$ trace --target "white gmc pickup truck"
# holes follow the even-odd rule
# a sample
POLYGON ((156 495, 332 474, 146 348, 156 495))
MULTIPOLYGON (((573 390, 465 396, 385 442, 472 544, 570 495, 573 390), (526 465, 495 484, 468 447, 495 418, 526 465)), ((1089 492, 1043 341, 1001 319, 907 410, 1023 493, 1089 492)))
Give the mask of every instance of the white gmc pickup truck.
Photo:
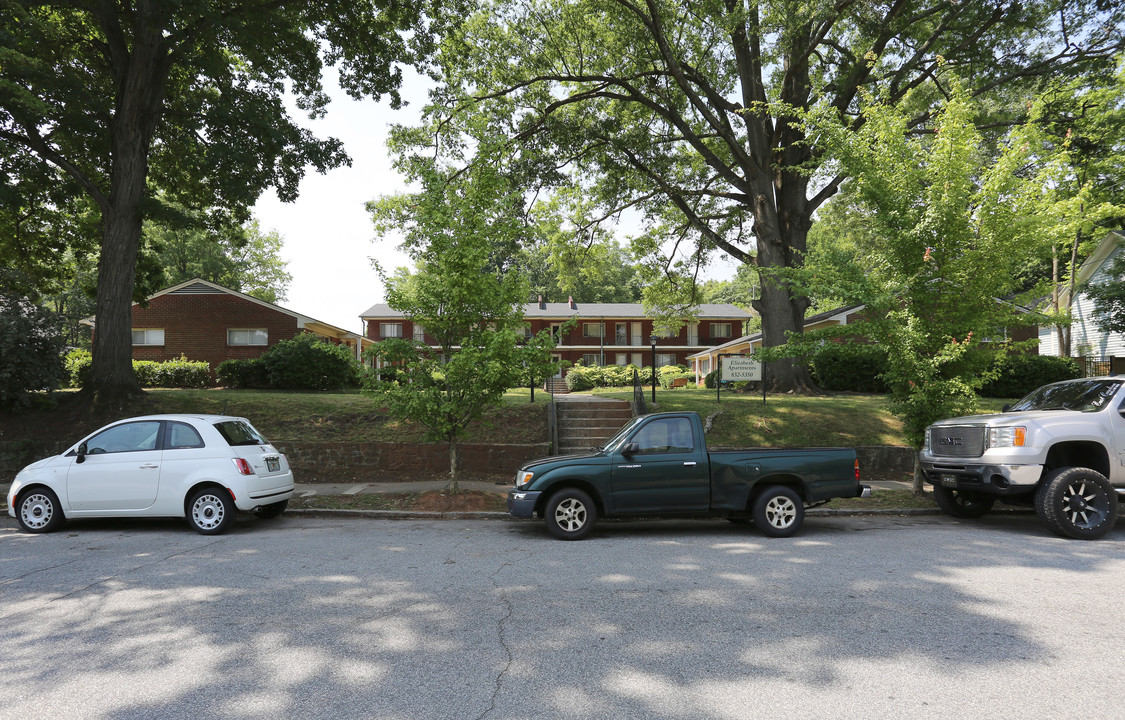
POLYGON ((988 512, 999 497, 1009 504, 1033 506, 1043 522, 1057 534, 1078 539, 1095 539, 1107 533, 1114 525, 1118 512, 1118 496, 1125 493, 1125 378, 1105 377, 1066 381, 1040 387, 1000 414, 961 417, 940 421, 927 428, 920 461, 927 482, 933 485, 935 499, 944 512, 960 518, 980 517, 988 512))

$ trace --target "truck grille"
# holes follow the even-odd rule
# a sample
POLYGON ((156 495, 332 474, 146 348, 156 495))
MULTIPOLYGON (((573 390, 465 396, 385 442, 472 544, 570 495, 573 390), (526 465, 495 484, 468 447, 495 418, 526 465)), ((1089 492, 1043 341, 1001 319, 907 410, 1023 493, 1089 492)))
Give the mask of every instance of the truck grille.
POLYGON ((985 446, 985 428, 968 426, 941 426, 929 428, 931 453, 937 457, 970 458, 982 456, 985 446))

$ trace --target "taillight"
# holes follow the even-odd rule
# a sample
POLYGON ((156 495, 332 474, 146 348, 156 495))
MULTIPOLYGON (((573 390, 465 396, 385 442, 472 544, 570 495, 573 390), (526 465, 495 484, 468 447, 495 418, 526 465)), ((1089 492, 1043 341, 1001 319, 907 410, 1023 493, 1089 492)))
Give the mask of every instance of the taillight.
POLYGON ((245 475, 251 475, 255 473, 249 463, 244 458, 233 458, 233 461, 240 474, 245 475))
POLYGON ((855 461, 854 469, 855 471, 855 478, 858 483, 860 480, 860 467, 858 457, 855 461))

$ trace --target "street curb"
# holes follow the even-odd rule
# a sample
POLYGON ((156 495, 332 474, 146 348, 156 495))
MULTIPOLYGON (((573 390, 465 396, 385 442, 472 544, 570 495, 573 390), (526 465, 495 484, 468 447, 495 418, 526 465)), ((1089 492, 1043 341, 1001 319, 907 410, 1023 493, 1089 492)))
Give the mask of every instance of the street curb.
MULTIPOLYGON (((347 517, 392 520, 463 520, 467 519, 488 520, 518 520, 506 512, 485 511, 450 512, 335 509, 324 508, 287 509, 285 515, 308 517, 347 517)), ((925 516, 933 516, 944 515, 940 509, 913 508, 896 509, 813 509, 805 512, 806 517, 925 516)), ((676 519, 665 517, 602 518, 601 521, 619 521, 665 519, 676 519)), ((1017 514, 1033 512, 1029 510, 1012 509, 1014 510, 996 510, 992 513, 1008 513, 1017 514)), ((689 518, 688 519, 715 519, 709 517, 689 518)))

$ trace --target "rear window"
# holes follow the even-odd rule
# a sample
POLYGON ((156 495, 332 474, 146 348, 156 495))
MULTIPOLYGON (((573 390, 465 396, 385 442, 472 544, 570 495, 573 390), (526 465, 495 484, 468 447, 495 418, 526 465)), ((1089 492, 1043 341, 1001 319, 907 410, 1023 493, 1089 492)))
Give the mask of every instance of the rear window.
POLYGON ((266 440, 248 423, 243 421, 225 421, 214 424, 216 428, 230 446, 249 446, 266 444, 266 440))

